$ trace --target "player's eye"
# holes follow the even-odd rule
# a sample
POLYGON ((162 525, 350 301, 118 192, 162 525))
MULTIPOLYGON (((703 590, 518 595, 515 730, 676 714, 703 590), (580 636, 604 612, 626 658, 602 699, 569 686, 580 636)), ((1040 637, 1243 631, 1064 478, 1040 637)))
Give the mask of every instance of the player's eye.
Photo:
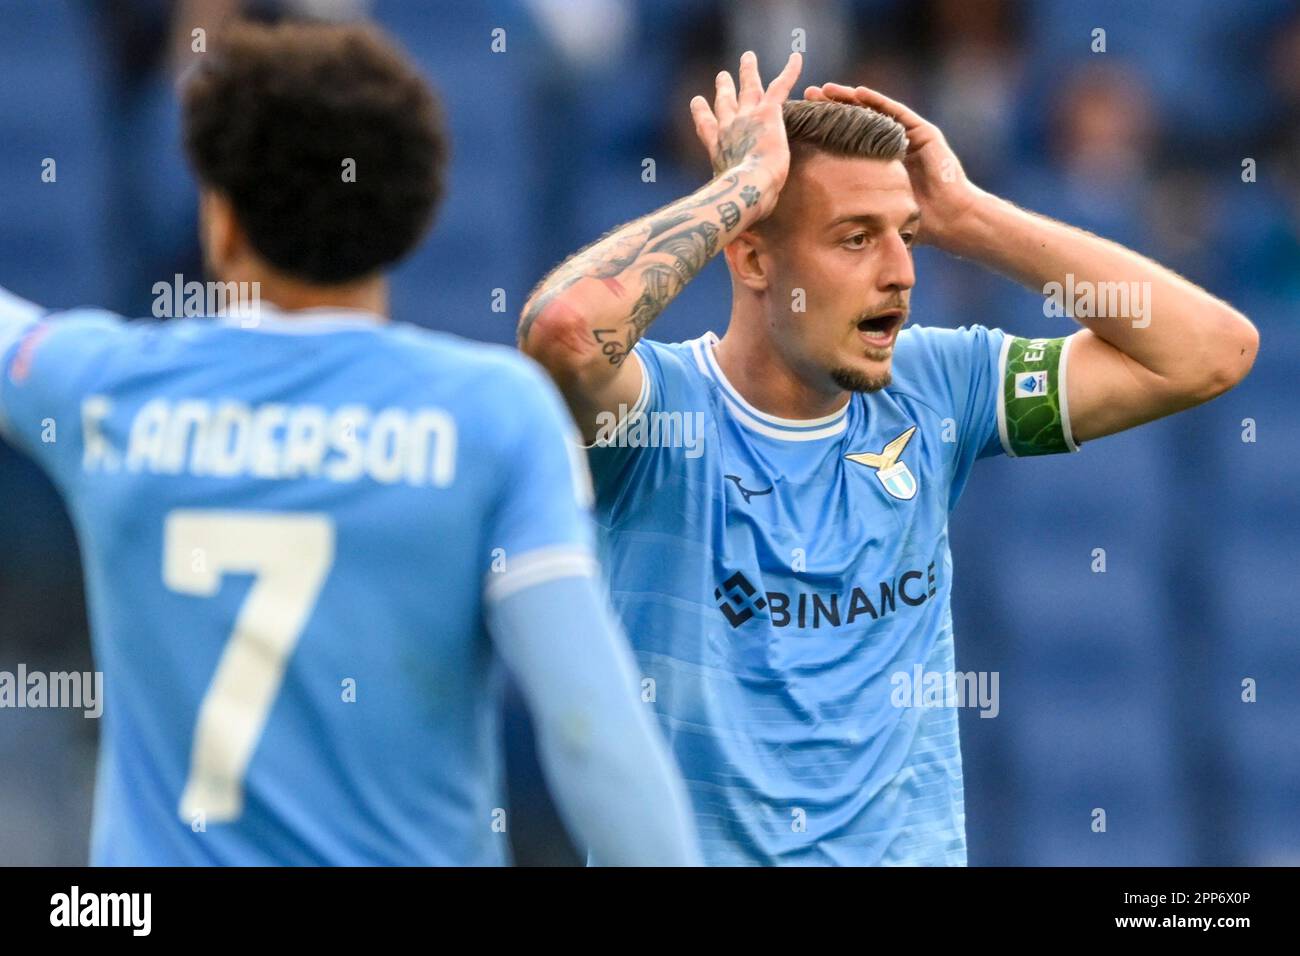
POLYGON ((859 249, 864 248, 867 242, 867 237, 865 233, 857 233, 844 239, 841 244, 851 249, 859 249))
POLYGON ((905 245, 909 248, 913 246, 915 239, 915 233, 909 232, 900 233, 905 245))

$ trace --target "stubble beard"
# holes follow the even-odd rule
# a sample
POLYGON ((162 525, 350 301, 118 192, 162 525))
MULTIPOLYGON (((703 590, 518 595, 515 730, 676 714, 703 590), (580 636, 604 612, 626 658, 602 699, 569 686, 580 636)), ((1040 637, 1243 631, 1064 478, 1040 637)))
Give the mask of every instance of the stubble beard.
MULTIPOLYGON (((885 370, 874 374, 850 367, 840 367, 831 370, 830 375, 835 384, 846 391, 867 393, 879 391, 889 386, 892 380, 892 367, 886 366, 885 370)), ((879 357, 880 360, 888 360, 891 353, 887 352, 879 357)), ((876 356, 869 355, 868 358, 876 359, 876 356)))

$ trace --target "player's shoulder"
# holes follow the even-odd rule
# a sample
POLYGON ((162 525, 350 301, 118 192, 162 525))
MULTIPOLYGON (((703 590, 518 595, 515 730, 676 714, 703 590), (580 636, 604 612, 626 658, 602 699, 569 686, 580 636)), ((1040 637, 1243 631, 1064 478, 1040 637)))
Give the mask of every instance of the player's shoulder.
POLYGON ((664 342, 646 338, 637 343, 635 350, 639 356, 650 359, 662 365, 666 365, 684 370, 698 369, 702 360, 702 349, 710 347, 718 340, 713 332, 707 332, 698 337, 678 342, 664 342))
POLYGON ((472 383, 494 387, 496 397, 508 399, 512 390, 518 390, 534 396, 539 390, 549 392, 555 388, 539 364, 514 346, 473 340, 448 332, 430 329, 403 322, 393 322, 388 330, 387 340, 410 360, 418 362, 448 379, 467 384, 472 383))
POLYGON ((102 370, 111 364, 113 355, 138 331, 138 325, 113 312, 96 308, 77 308, 65 310, 43 311, 32 315, 31 320, 15 329, 12 338, 0 351, 0 359, 7 360, 9 376, 15 384, 26 380, 26 374, 33 366, 57 369, 66 374, 102 370))
POLYGON ((939 415, 961 413, 977 383, 993 381, 988 373, 996 368, 1007 334, 1000 329, 980 324, 959 327, 909 326, 899 331, 895 345, 890 386, 885 391, 896 398, 904 398, 929 408, 939 415))
POLYGON ((682 399, 702 389, 707 389, 715 379, 709 372, 713 347, 718 341, 717 335, 710 331, 695 338, 678 342, 666 342, 644 339, 637 343, 635 350, 655 388, 682 399))
POLYGON ((49 331, 84 333, 88 335, 103 336, 128 334, 149 320, 134 321, 116 313, 102 308, 83 307, 70 309, 45 311, 34 317, 36 324, 48 327, 49 331))
POLYGON ((999 344, 1004 333, 1001 329, 981 324, 973 324, 954 327, 909 325, 900 330, 896 344, 895 357, 903 359, 933 357, 942 353, 975 350, 996 340, 999 344))
POLYGON ((541 429, 571 432, 575 429, 556 384, 537 362, 513 346, 472 340, 448 332, 402 323, 392 323, 387 336, 397 358, 419 371, 422 385, 435 391, 437 400, 456 408, 461 419, 482 422, 492 434, 507 442, 521 438, 519 433, 541 429))
POLYGON ((932 385, 936 376, 946 377, 967 372, 980 363, 995 359, 1007 336, 1001 329, 980 324, 953 328, 933 326, 909 326, 899 331, 895 345, 893 361, 893 377, 896 387, 906 389, 913 385, 924 388, 932 385))

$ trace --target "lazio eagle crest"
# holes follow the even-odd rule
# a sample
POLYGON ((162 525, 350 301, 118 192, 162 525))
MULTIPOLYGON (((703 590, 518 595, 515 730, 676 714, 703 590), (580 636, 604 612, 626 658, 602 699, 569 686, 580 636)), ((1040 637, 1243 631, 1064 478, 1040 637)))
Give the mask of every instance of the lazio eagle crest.
POLYGON ((877 477, 888 494, 899 500, 911 500, 917 492, 917 482, 907 464, 898 460, 917 429, 913 426, 887 444, 880 454, 867 452, 849 454, 844 456, 849 460, 875 469, 877 477))

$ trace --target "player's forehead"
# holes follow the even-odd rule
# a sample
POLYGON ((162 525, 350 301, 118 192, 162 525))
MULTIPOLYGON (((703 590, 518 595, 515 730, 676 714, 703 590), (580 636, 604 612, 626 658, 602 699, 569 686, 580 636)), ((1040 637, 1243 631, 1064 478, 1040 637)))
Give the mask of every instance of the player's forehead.
POLYGON ((919 211, 906 170, 901 161, 844 157, 819 153, 801 158, 792 168, 783 198, 788 194, 797 206, 800 225, 820 229, 833 228, 841 222, 863 217, 875 217, 890 225, 899 226, 916 216, 919 211))

